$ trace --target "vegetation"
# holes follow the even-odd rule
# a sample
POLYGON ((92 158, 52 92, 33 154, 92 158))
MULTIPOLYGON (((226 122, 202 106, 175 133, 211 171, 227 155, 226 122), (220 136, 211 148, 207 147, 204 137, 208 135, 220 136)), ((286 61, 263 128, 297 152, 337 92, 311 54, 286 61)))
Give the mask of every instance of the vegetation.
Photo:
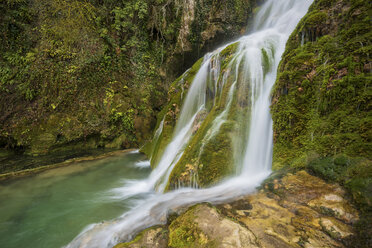
MULTIPOLYGON (((231 73, 226 82, 221 93, 216 95, 215 98, 211 97, 206 104, 211 111, 200 112, 196 118, 193 128, 193 135, 190 142, 183 155, 171 173, 167 188, 172 189, 180 185, 189 185, 192 180, 200 186, 204 187, 217 182, 227 175, 229 175, 234 171, 233 164, 233 157, 231 156, 232 146, 232 139, 234 131, 234 122, 227 122, 221 126, 217 132, 213 137, 207 138, 215 119, 224 109, 227 103, 227 96, 235 78, 231 73), (213 107, 212 102, 217 102, 213 107)), ((163 151, 169 141, 174 130, 176 118, 177 118, 183 101, 182 95, 186 96, 186 91, 189 87, 189 79, 192 79, 201 63, 200 59, 180 80, 184 82, 182 85, 183 89, 172 90, 169 94, 171 97, 170 103, 161 113, 166 113, 163 132, 155 145, 156 149, 152 156, 157 155, 159 151, 163 151)), ((220 55, 224 64, 230 63, 236 50, 238 43, 233 43, 222 51, 220 55)), ((208 86, 208 91, 213 92, 213 86, 208 86)), ((172 85, 179 85, 179 81, 177 81, 172 85)), ((223 70, 219 76, 223 78, 223 70)), ((157 117, 160 121, 163 116, 157 117)), ((156 165, 156 160, 151 161, 156 165)))
POLYGON ((189 208, 187 212, 172 222, 169 227, 169 239, 168 246, 176 248, 197 247, 216 247, 216 240, 209 240, 206 234, 205 234, 199 229, 198 224, 194 221, 196 208, 200 205, 196 205, 190 208, 189 208))
POLYGON ((369 113, 371 93, 368 85, 371 80, 369 51, 372 47, 370 43, 372 34, 369 28, 368 6, 361 1, 333 1, 343 5, 343 12, 339 13, 340 8, 331 8, 323 9, 326 1, 316 1, 309 14, 305 16, 288 42, 286 51, 279 69, 279 76, 274 91, 272 110, 274 122, 276 167, 280 167, 296 158, 300 158, 312 151, 322 156, 328 156, 343 153, 352 156, 370 157, 369 128, 371 117, 369 113), (314 23, 314 16, 324 16, 314 13, 315 11, 327 12, 328 19, 320 25, 314 23), (318 33, 313 41, 307 35, 312 28, 316 28, 318 33), (301 37, 303 37, 305 44, 301 46, 301 37))
MULTIPOLYGON (((372 187, 371 144, 371 92, 370 88, 371 76, 371 58, 370 60, 372 33, 370 27, 370 6, 365 1, 355 0, 351 1, 337 0, 317 0, 311 7, 308 14, 301 21, 287 43, 287 48, 279 68, 279 74, 273 93, 272 114, 274 122, 274 169, 285 168, 306 168, 312 173, 330 181, 340 183, 348 189, 353 198, 365 215, 362 219, 370 218, 372 198, 371 191, 372 187)), ((370 233, 362 233, 359 237, 370 236, 370 233)), ((371 241, 364 238, 364 245, 371 241)))
MULTIPOLYGON (((183 2, 177 1, 153 0, 149 1, 141 0, 120 1, 106 0, 9 0, 0 2, 0 9, 3 13, 0 18, 0 107, 0 149, 10 149, 37 155, 64 150, 73 150, 82 145, 83 149, 100 147, 119 148, 138 146, 151 137, 152 130, 156 123, 156 115, 164 104, 169 83, 199 57, 200 52, 210 49, 206 44, 221 42, 225 38, 220 33, 212 32, 210 36, 193 42, 194 46, 190 48, 180 48, 181 38, 191 41, 194 35, 212 27, 200 23, 197 17, 191 18, 192 30, 185 30, 184 16, 188 7, 183 2), (187 34, 183 38, 181 32, 187 34)), ((240 17, 228 16, 230 9, 223 9, 217 1, 196 1, 203 11, 204 22, 218 14, 223 17, 223 21, 213 23, 219 27, 234 26, 229 35, 235 36, 239 34, 241 28, 247 25, 240 20, 247 20, 255 3, 251 0, 239 1, 226 0, 230 6, 241 9, 240 17), (247 2, 246 7, 242 8, 242 2, 247 2)))
MULTIPOLYGON (((248 18, 260 0, 197 0, 193 1, 145 0, 5 0, 0 2, 0 117, 0 157, 2 162, 14 152, 36 156, 51 153, 79 154, 75 151, 93 148, 127 148, 141 145, 152 136, 153 128, 162 132, 141 149, 151 157, 151 164, 156 165, 173 136, 184 98, 203 61, 200 56, 225 41, 245 33, 248 18), (192 64, 193 66, 175 81, 177 76, 192 64)), ((312 174, 345 187, 362 213, 362 218, 355 226, 359 232, 359 245, 371 246, 371 239, 372 185, 371 144, 372 131, 371 100, 372 63, 370 58, 372 34, 370 5, 364 0, 315 0, 308 13, 301 21, 289 39, 278 73, 277 81, 273 90, 272 111, 274 134, 274 148, 273 167, 277 174, 267 181, 267 189, 275 193, 278 179, 289 172, 305 169, 312 174)), ((233 137, 244 134, 245 126, 238 131, 235 124, 243 118, 248 119, 249 97, 242 96, 240 75, 227 75, 227 79, 219 97, 208 81, 207 92, 214 96, 208 99, 205 112, 200 113, 193 125, 193 136, 184 153, 175 166, 168 181, 167 191, 181 185, 190 186, 192 179, 201 187, 210 186, 234 172, 234 148, 241 154, 233 137), (233 97, 229 116, 213 135, 209 136, 215 120, 223 111, 228 101, 229 88, 238 87, 233 97)), ((169 247, 210 247, 216 244, 207 239, 194 221, 194 208, 169 224, 169 247)), ((239 44, 234 42, 220 53, 221 67, 220 79, 225 75, 228 65, 236 66, 233 56, 239 44)), ((9 172, 4 178, 12 176, 14 170, 28 169, 34 165, 9 166, 4 162, 0 169, 0 173, 9 172)), ((269 52, 262 50, 263 69, 267 73, 270 67, 269 52)), ((320 207, 326 216, 335 215, 330 209, 320 207)), ((145 233, 141 233, 133 243, 143 239, 145 233)), ((36 172, 50 167, 46 166, 31 171, 36 172)), ((64 161, 66 156, 52 158, 64 161)), ((39 159, 29 163, 40 165, 39 159)), ((119 245, 125 248, 130 243, 119 245)))
POLYGON ((9 3, 1 3, 1 9, 5 14, 2 22, 2 36, 1 53, 5 55, 1 61, 0 79, 2 124, 0 136, 7 147, 30 147, 32 154, 47 153, 51 146, 64 145, 72 141, 97 137, 92 143, 92 147, 103 146, 104 142, 124 134, 123 147, 133 146, 149 135, 149 131, 154 120, 154 112, 162 103, 164 87, 155 69, 160 66, 160 48, 157 42, 139 37, 149 37, 146 32, 144 14, 148 9, 141 1, 121 3, 113 7, 114 1, 105 1, 101 6, 100 2, 74 1, 18 1, 9 3), (132 22, 132 28, 127 27, 132 22))
POLYGON ((157 139, 155 138, 146 144, 141 150, 151 158, 151 163, 153 166, 157 164, 166 146, 170 141, 173 135, 177 119, 178 119, 182 103, 193 80, 203 61, 203 58, 197 61, 192 67, 181 76, 173 82, 169 88, 168 97, 168 103, 159 113, 157 117, 158 121, 155 130, 162 128, 162 131, 157 139), (162 122, 163 120, 163 127, 159 127, 162 122))
MULTIPOLYGON (((351 166, 359 162, 344 164, 345 168, 336 163, 341 155, 353 158, 361 157, 368 158, 361 165, 367 163, 366 170, 371 170, 370 160, 371 115, 369 111, 371 99, 370 83, 371 79, 371 67, 370 56, 372 32, 369 27, 368 5, 363 1, 339 1, 315 1, 307 15, 303 18, 290 38, 279 69, 279 74, 275 87, 272 108, 272 112, 274 123, 274 168, 278 169, 284 166, 301 167, 307 167, 329 179, 340 181, 347 181, 346 171, 354 171, 354 178, 364 178, 365 174, 364 170, 358 172, 351 166)), ((367 189, 371 184, 366 181, 362 184, 367 189)))

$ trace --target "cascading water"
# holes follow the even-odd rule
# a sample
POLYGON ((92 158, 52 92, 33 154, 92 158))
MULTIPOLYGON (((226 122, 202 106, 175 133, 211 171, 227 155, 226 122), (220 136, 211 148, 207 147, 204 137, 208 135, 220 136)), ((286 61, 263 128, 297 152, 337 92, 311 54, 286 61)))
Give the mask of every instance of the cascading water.
MULTIPOLYGON (((179 118, 176 125, 172 140, 165 149, 156 167, 147 180, 127 182, 124 187, 112 190, 116 197, 123 199, 138 195, 145 195, 142 200, 138 200, 133 203, 133 209, 117 219, 99 224, 91 224, 66 247, 111 247, 121 241, 129 240, 139 231, 153 225, 164 223, 168 212, 182 206, 208 201, 215 203, 222 202, 253 191, 270 173, 272 152, 272 122, 269 111, 270 101, 270 92, 276 78, 276 71, 285 47, 287 39, 301 18, 305 15, 313 0, 268 0, 260 9, 254 21, 251 33, 238 40, 239 46, 229 64, 222 69, 221 52, 232 43, 226 45, 209 54, 205 55, 204 60, 191 85, 184 100, 179 118), (234 156, 234 163, 237 170, 236 176, 229 178, 215 186, 205 189, 183 188, 163 194, 171 172, 183 155, 194 133, 194 125, 202 113, 209 113, 218 103, 218 99, 222 94, 224 87, 228 87, 227 91, 227 99, 223 106, 223 110, 214 119, 210 127, 202 139, 202 148, 218 133, 224 123, 228 121, 229 116, 233 103, 245 103, 247 111, 240 116, 236 125, 239 135, 233 138, 234 148, 232 152, 234 156), (232 83, 227 83, 229 77, 232 83)), ((155 135, 157 140, 162 131, 164 119, 155 135)), ((196 182, 190 182, 190 186, 195 186, 196 182)))

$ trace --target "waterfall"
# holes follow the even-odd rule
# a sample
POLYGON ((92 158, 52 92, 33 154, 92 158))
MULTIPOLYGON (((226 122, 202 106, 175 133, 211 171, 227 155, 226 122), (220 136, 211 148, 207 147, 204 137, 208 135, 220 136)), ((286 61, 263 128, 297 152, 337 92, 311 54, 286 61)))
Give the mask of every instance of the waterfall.
MULTIPOLYGON (((234 42, 227 44, 204 56, 203 62, 186 94, 172 139, 164 150, 157 165, 147 180, 128 182, 121 188, 113 189, 111 193, 120 200, 139 195, 145 196, 133 203, 133 209, 125 213, 119 218, 103 223, 90 225, 66 247, 111 247, 119 242, 128 240, 141 230, 154 225, 165 223, 168 211, 173 211, 182 206, 186 206, 205 201, 216 203, 222 202, 252 192, 271 173, 272 145, 272 122, 269 109, 270 103, 270 92, 276 79, 277 68, 285 48, 286 41, 300 20, 307 12, 312 0, 268 0, 260 9, 254 20, 251 33, 234 42), (172 171, 184 154, 188 145, 194 134, 193 127, 201 114, 209 114, 218 107, 222 109, 215 117, 206 133, 201 140, 199 156, 202 156, 205 145, 213 139, 220 131, 223 125, 230 121, 232 108, 240 104, 246 110, 234 117, 234 129, 235 134, 232 138, 233 148, 231 152, 236 173, 213 187, 202 189, 195 189, 197 176, 193 175, 187 188, 181 188, 167 193, 163 193, 172 171), (232 44, 238 44, 237 49, 230 61, 223 69, 222 52, 232 44), (220 101, 224 91, 226 95, 226 101, 220 101)), ((156 134, 157 140, 162 130, 163 121, 156 134)))

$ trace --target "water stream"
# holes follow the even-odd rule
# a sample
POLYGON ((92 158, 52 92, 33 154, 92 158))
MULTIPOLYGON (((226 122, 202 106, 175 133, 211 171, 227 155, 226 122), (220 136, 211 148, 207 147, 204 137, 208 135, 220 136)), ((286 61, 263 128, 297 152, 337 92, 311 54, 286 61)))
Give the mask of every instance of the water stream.
MULTIPOLYGON (((222 73, 221 68, 221 51, 232 43, 226 44, 215 51, 204 56, 204 60, 191 85, 183 102, 180 115, 171 141, 164 151, 159 162, 146 180, 127 181, 122 186, 111 190, 114 198, 124 200, 134 196, 145 195, 132 209, 124 213, 121 217, 103 223, 88 225, 67 247, 71 248, 76 247, 111 247, 119 242, 130 240, 139 231, 147 227, 158 224, 165 223, 167 214, 182 206, 186 206, 205 201, 216 203, 226 201, 241 195, 251 193, 270 173, 272 153, 272 122, 269 111, 270 101, 270 92, 275 81, 277 68, 284 50, 287 39, 299 21, 307 12, 312 0, 268 0, 260 9, 255 18, 251 32, 238 40, 239 46, 232 61, 222 73), (193 124, 201 112, 209 113, 216 103, 216 98, 228 84, 226 84, 226 73, 234 73, 234 83, 230 84, 227 103, 224 110, 215 120, 204 139, 205 143, 218 132, 222 122, 226 121, 231 104, 231 99, 241 94, 247 100, 249 112, 245 114, 237 128, 242 129, 241 134, 235 137, 236 141, 235 151, 235 165, 237 172, 235 176, 226 179, 214 187, 203 189, 184 187, 167 193, 163 193, 171 171, 180 159, 193 135, 193 124), (211 94, 206 91, 210 84, 214 87, 211 94), (210 101, 211 96, 214 100, 210 101)), ((196 184, 190 183, 191 187, 196 184)))
MULTIPOLYGON (((276 78, 277 70, 287 40, 299 21, 307 12, 312 0, 268 0, 262 5, 254 20, 250 33, 205 55, 202 64, 191 85, 185 93, 180 114, 175 127, 173 136, 152 172, 148 161, 137 152, 100 160, 76 164, 72 166, 50 170, 34 176, 0 184, 0 247, 34 247, 99 248, 112 247, 118 243, 132 239, 138 232, 150 226, 165 223, 168 213, 199 202, 221 203, 240 196, 254 192, 255 188, 271 173, 272 145, 272 122, 269 109, 270 103, 270 93, 276 78), (202 156, 204 149, 231 119, 231 113, 238 104, 244 104, 244 112, 234 120, 238 134, 233 137, 234 144, 231 154, 237 171, 213 187, 202 189, 198 189, 198 175, 193 175, 188 185, 179 184, 176 190, 163 193, 173 169, 186 153, 189 142, 195 137, 195 124, 202 115, 211 114, 217 105, 221 110, 216 115, 206 133, 202 138, 199 156, 202 156), (224 65, 222 50, 234 43, 239 44, 229 64, 224 65), (223 93, 226 99, 224 103, 220 101, 223 93)), ((164 118, 154 136, 155 143, 162 134, 164 118)))

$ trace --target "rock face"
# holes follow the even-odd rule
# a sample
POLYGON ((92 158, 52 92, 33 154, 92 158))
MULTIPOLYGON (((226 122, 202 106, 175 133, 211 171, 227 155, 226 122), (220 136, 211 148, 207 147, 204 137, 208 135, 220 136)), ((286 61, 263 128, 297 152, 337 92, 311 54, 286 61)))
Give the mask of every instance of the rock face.
POLYGON ((162 226, 163 233, 168 233, 162 237, 163 246, 159 246, 160 240, 148 243, 143 243, 144 237, 150 233, 154 233, 153 229, 146 230, 133 241, 116 247, 237 247, 265 247, 269 248, 286 247, 359 247, 356 243, 350 243, 354 234, 353 225, 359 218, 358 213, 347 200, 344 190, 338 184, 329 184, 318 178, 310 175, 303 170, 294 174, 288 174, 282 178, 268 181, 258 193, 238 199, 232 202, 215 206, 207 204, 200 204, 192 207, 172 221, 169 226, 162 226))
POLYGON ((370 158, 369 133, 371 129, 369 118, 370 95, 366 91, 371 81, 371 63, 370 56, 372 32, 370 28, 369 15, 370 5, 367 1, 359 0, 352 1, 344 0, 315 0, 307 14, 301 21, 287 42, 287 46, 278 70, 278 77, 273 91, 272 112, 274 135, 274 149, 273 168, 279 168, 287 165, 298 166, 306 164, 308 160, 315 156, 331 156, 342 153, 351 156, 370 158))
POLYGON ((309 10, 290 37, 278 69, 278 77, 274 86, 271 110, 273 121, 274 140, 273 155, 273 169, 277 170, 284 167, 305 168, 326 180, 339 183, 347 188, 360 208, 367 212, 371 213, 372 205, 372 173, 371 150, 369 146, 371 125, 370 116, 370 104, 371 94, 367 93, 371 80, 371 63, 370 56, 372 33, 370 26, 370 4, 362 0, 349 1, 345 0, 315 0, 309 10))
POLYGON ((175 49, 176 54, 182 53, 185 57, 185 61, 186 65, 191 66, 190 62, 187 62, 191 57, 193 61, 207 52, 213 50, 227 40, 232 40, 241 35, 244 34, 249 23, 249 17, 252 15, 253 9, 262 1, 258 0, 233 0, 211 1, 189 0, 183 1, 181 23, 180 28, 175 49))
POLYGON ((220 44, 239 35, 246 27, 259 0, 225 0, 221 1, 179 0, 172 1, 158 0, 100 1, 96 0, 88 1, 73 0, 69 1, 39 0, 20 1, 10 0, 0 2, 0 9, 3 14, 0 18, 0 87, 0 148, 24 150, 30 155, 38 155, 61 151, 65 148, 73 151, 77 146, 85 149, 101 147, 120 148, 137 147, 151 137, 151 133, 156 123, 156 115, 166 102, 166 94, 170 83, 206 52, 220 44))

